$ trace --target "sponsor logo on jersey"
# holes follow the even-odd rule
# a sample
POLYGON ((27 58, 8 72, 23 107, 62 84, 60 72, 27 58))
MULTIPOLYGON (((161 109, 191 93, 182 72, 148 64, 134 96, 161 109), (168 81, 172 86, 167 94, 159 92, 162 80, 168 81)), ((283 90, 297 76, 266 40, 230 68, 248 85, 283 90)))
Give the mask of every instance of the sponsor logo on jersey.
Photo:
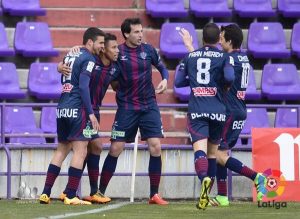
POLYGON ((116 68, 112 68, 109 72, 110 75, 112 75, 116 72, 116 68))
POLYGON ((91 138, 93 134, 94 135, 98 134, 98 132, 92 128, 90 126, 90 121, 86 124, 88 125, 85 127, 86 128, 82 130, 84 131, 82 132, 85 138, 91 138))
POLYGON ((143 52, 142 53, 141 51, 140 56, 142 59, 146 59, 147 55, 147 53, 143 52))
POLYGON ((214 120, 221 121, 225 122, 226 118, 226 115, 225 114, 213 113, 191 113, 191 117, 192 119, 201 118, 209 118, 210 120, 214 120))
POLYGON ((74 86, 70 83, 65 83, 64 85, 63 83, 62 92, 63 93, 70 93, 73 87, 74 86))
POLYGON ((111 137, 112 139, 116 139, 116 137, 125 137, 125 131, 120 131, 112 130, 111 137))
POLYGON ((194 94, 194 96, 215 96, 217 93, 217 88, 215 87, 194 87, 196 88, 192 88, 192 90, 194 94))
POLYGON ((78 116, 78 109, 70 109, 65 108, 61 109, 56 109, 56 114, 57 118, 77 118, 78 116))
POLYGON ((129 59, 127 58, 126 55, 122 56, 121 56, 120 60, 125 61, 129 59))
POLYGON ((95 65, 95 63, 91 61, 89 61, 89 62, 86 69, 87 71, 92 72, 93 69, 95 65))
POLYGON ((245 97, 246 91, 237 91, 237 98, 241 100, 245 100, 245 97))

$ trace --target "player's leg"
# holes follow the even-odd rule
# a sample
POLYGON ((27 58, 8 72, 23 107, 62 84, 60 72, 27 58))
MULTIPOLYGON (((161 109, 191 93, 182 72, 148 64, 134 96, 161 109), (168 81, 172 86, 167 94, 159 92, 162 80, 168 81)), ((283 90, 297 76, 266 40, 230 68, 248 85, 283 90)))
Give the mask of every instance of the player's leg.
MULTIPOLYGON (((239 174, 247 177, 252 180, 255 184, 258 192, 257 197, 258 200, 261 200, 264 195, 265 188, 267 180, 262 174, 258 173, 241 162, 238 159, 228 156, 228 150, 235 146, 241 132, 243 125, 238 124, 244 124, 245 116, 239 112, 237 113, 233 113, 226 122, 223 132, 224 136, 217 153, 217 162, 221 165, 218 168, 218 174, 220 186, 220 195, 225 196, 225 185, 227 189, 227 184, 223 177, 227 176, 227 172, 226 168, 227 168, 239 174)), ((223 198, 221 196, 220 200, 223 198)))
POLYGON ((266 177, 250 168, 242 163, 242 162, 235 158, 231 157, 228 156, 227 152, 222 151, 218 150, 217 155, 217 161, 221 166, 229 169, 235 172, 252 180, 254 183, 256 187, 257 191, 257 199, 258 201, 262 200, 263 197, 265 193, 265 189, 267 181, 266 177))
POLYGON ((150 154, 148 169, 150 184, 150 195, 149 204, 153 204, 166 205, 169 203, 162 198, 161 198, 158 193, 161 176, 162 161, 161 160, 161 147, 160 138, 163 138, 163 130, 162 126, 160 113, 158 107, 156 106, 141 113, 139 120, 139 126, 142 140, 146 140, 150 154))
MULTIPOLYGON (((217 167, 216 171, 218 195, 214 198, 210 198, 210 205, 215 206, 227 206, 230 204, 229 203, 227 195, 227 168, 217 163, 216 167, 217 167)), ((228 143, 233 141, 232 136, 232 130, 231 128, 234 120, 232 115, 227 115, 226 121, 224 125, 224 127, 222 131, 222 141, 220 142, 219 151, 215 152, 217 157, 219 155, 217 153, 221 150, 225 152, 223 153, 227 153, 228 145, 228 143)), ((238 132, 237 137, 240 136, 238 132)))
POLYGON ((48 169, 44 188, 42 194, 39 199, 41 204, 46 204, 50 203, 50 198, 51 190, 56 179, 59 174, 61 167, 62 163, 70 151, 72 146, 69 142, 67 136, 68 138, 69 133, 68 124, 68 119, 64 118, 58 118, 56 119, 57 123, 57 128, 58 142, 59 142, 56 150, 49 165, 48 169))
POLYGON ((212 142, 208 141, 208 146, 207 150, 208 150, 207 154, 208 162, 208 169, 207 174, 211 179, 211 183, 209 192, 210 192, 215 180, 216 172, 216 153, 218 149, 218 144, 213 144, 212 142))
POLYGON ((209 124, 206 118, 194 118, 188 112, 187 121, 188 125, 188 129, 193 147, 194 153, 194 164, 196 173, 201 183, 200 193, 200 197, 196 207, 200 209, 205 209, 209 201, 208 196, 211 179, 207 175, 208 168, 207 149, 207 141, 209 134, 209 124))
POLYGON ((87 156, 87 166, 90 184, 91 190, 90 195, 86 197, 84 197, 84 200, 92 202, 92 203, 101 204, 109 202, 111 200, 110 198, 103 195, 98 191, 98 187, 99 169, 99 165, 100 155, 102 151, 102 143, 101 138, 96 138, 89 142, 89 148, 90 148, 89 152, 87 156))
POLYGON ((90 121, 86 114, 85 110, 81 109, 78 109, 79 113, 77 114, 78 116, 74 118, 70 118, 70 133, 68 139, 72 144, 73 154, 68 172, 68 176, 67 191, 67 195, 64 200, 64 203, 68 205, 79 205, 92 204, 89 202, 81 200, 76 197, 76 193, 79 185, 83 170, 84 163, 87 155, 87 150, 88 142, 93 139, 99 137, 98 132, 93 129, 90 121))
POLYGON ((51 190, 56 179, 60 172, 61 167, 62 163, 70 151, 71 150, 71 146, 72 145, 67 142, 59 142, 56 150, 50 163, 48 167, 45 184, 44 187, 42 194, 39 199, 41 204, 49 204, 50 202, 50 198, 51 190))
POLYGON ((99 186, 99 190, 102 195, 104 195, 107 187, 116 169, 118 158, 122 152, 124 148, 126 142, 134 142, 135 136, 137 132, 138 124, 138 119, 139 114, 134 111, 126 110, 122 109, 118 109, 116 113, 115 119, 114 123, 112 127, 111 140, 111 144, 109 152, 105 160, 102 168, 99 186))
POLYGON ((82 170, 85 158, 86 158, 88 141, 73 141, 71 142, 72 144, 73 154, 68 172, 68 176, 67 191, 67 195, 64 200, 64 203, 68 205, 83 205, 90 204, 92 203, 80 200, 76 197, 76 193, 79 185, 82 174, 82 170))

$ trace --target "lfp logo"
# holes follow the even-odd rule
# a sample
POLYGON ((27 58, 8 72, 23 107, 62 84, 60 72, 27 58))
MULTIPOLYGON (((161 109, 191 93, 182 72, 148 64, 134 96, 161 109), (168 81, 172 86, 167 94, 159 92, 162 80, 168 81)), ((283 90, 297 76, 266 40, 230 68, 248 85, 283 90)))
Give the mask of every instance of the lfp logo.
POLYGON ((266 170, 263 173, 263 175, 267 177, 267 181, 266 190, 267 190, 265 196, 268 198, 274 198, 282 195, 285 189, 286 183, 285 177, 283 176, 281 171, 279 170, 272 170, 271 168, 266 170))
POLYGON ((286 182, 285 178, 280 170, 273 170, 270 168, 263 172, 263 174, 267 179, 266 185, 265 187, 261 187, 259 188, 259 192, 263 193, 264 195, 268 200, 267 202, 258 202, 258 207, 272 207, 278 209, 282 207, 287 207, 287 203, 285 202, 275 202, 276 197, 281 196, 284 192, 286 184, 286 182))

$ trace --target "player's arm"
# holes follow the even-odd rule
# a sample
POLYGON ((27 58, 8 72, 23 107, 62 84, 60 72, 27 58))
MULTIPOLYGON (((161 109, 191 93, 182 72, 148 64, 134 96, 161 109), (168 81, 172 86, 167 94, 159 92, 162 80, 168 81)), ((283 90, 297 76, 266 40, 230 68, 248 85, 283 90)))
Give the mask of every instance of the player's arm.
POLYGON ((234 61, 232 57, 228 56, 226 59, 226 61, 223 69, 225 82, 225 88, 227 88, 227 89, 231 87, 232 83, 234 82, 235 76, 234 70, 233 65, 234 67, 234 61))
POLYGON ((192 37, 188 31, 186 29, 182 28, 181 28, 179 32, 180 36, 181 36, 184 43, 184 44, 189 52, 191 52, 195 50, 192 43, 193 43, 193 41, 192 37))
POLYGON ((89 60, 87 59, 83 64, 81 70, 79 81, 79 88, 81 97, 85 108, 86 108, 87 114, 88 114, 94 130, 100 131, 100 127, 98 122, 95 116, 93 111, 91 102, 89 86, 91 74, 94 68, 95 64, 94 60, 89 60))
POLYGON ((152 47, 152 63, 157 69, 160 73, 162 77, 162 81, 159 84, 156 89, 156 93, 160 94, 167 90, 167 82, 169 78, 169 73, 166 67, 162 62, 159 55, 155 49, 155 48, 152 47))
POLYGON ((188 77, 186 70, 186 66, 187 58, 185 58, 180 64, 178 71, 177 71, 174 83, 176 87, 181 88, 179 87, 184 87, 189 86, 189 82, 188 77))
POLYGON ((118 78, 120 77, 121 71, 118 65, 119 64, 115 64, 116 71, 114 71, 113 75, 112 73, 110 80, 111 78, 110 86, 111 84, 112 89, 116 92, 119 88, 119 83, 118 78))

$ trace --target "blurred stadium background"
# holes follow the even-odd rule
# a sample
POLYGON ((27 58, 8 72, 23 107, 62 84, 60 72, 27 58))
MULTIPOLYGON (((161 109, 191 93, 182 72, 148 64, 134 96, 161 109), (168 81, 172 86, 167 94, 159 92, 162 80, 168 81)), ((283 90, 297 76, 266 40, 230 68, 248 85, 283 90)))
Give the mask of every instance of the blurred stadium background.
MULTIPOLYGON (((300 65, 299 59, 300 55, 300 0, 145 0, 75 0, 71 1, 51 0, 2 0, 2 8, 0 20, 0 90, 1 108, 5 107, 1 125, 2 137, 0 156, 0 198, 20 198, 20 190, 31 191, 32 198, 41 192, 44 181, 44 175, 51 158, 56 140, 55 112, 54 108, 60 93, 60 76, 56 71, 56 65, 72 46, 81 44, 83 31, 88 27, 95 26, 117 35, 119 44, 124 41, 120 31, 120 25, 125 17, 140 17, 144 27, 144 41, 152 45, 159 50, 163 60, 170 71, 170 77, 167 93, 157 96, 157 100, 161 107, 161 112, 166 138, 162 139, 163 147, 163 175, 159 192, 167 199, 196 199, 199 193, 199 180, 194 176, 193 157, 186 128, 186 114, 189 89, 177 89, 173 84, 177 65, 186 52, 178 33, 178 28, 185 27, 191 31, 196 48, 202 46, 202 28, 208 21, 220 24, 237 23, 243 30, 244 38, 243 49, 247 51, 253 70, 250 75, 250 82, 246 95, 248 107, 248 118, 237 148, 231 154, 252 167, 251 146, 251 127, 299 127, 300 87, 299 73, 300 65), (11 172, 11 182, 8 172, 11 172), (7 160, 8 155, 12 160, 7 160)), ((116 174, 108 188, 107 195, 113 198, 128 198, 130 194, 130 173, 132 166, 132 145, 127 145, 127 149, 119 158, 116 174)), ((139 142, 135 198, 147 198, 149 185, 147 173, 148 154, 145 149, 144 142, 139 142)), ((109 136, 116 109, 113 90, 109 89, 104 100, 105 107, 101 109, 101 128, 106 150, 109 146, 109 136)), ((252 184, 250 180, 237 176, 232 178, 232 198, 250 200, 252 196, 252 184)), ((53 189, 53 197, 57 197, 65 186, 66 177, 59 177, 53 189)), ((84 195, 89 189, 88 177, 84 176, 81 185, 81 191, 84 195)), ((160 74, 154 68, 153 73, 153 82, 156 86, 160 80, 160 74)), ((68 158, 63 164, 62 172, 66 173, 69 162, 68 158)), ((100 168, 108 151, 101 153, 100 168)))

